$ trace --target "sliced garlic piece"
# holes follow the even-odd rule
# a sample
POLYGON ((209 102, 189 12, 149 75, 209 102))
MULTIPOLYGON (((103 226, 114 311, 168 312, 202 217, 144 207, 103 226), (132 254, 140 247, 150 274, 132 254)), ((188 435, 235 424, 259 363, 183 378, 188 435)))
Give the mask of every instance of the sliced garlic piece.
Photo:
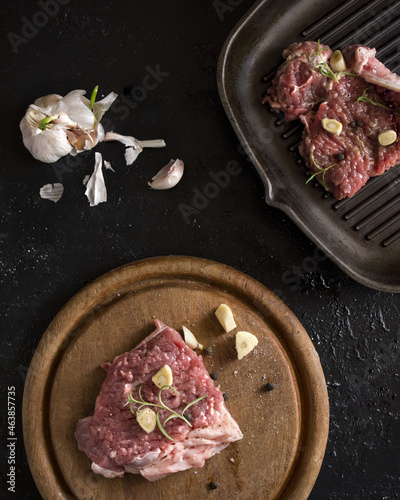
POLYGON ((326 131, 331 133, 335 135, 340 135, 340 134, 342 130, 342 124, 338 121, 334 119, 323 118, 321 121, 322 126, 326 131))
POLYGON ((169 365, 164 365, 152 378, 153 383, 158 387, 160 388, 164 386, 171 385, 172 385, 173 379, 172 371, 169 365))
POLYGON ((329 63, 331 68, 334 72, 342 72, 346 70, 346 63, 342 54, 340 50, 335 50, 331 56, 329 63))
POLYGON ((182 325, 183 330, 185 343, 192 349, 203 349, 203 345, 199 343, 194 335, 187 327, 183 326, 182 325))
POLYGON ((236 333, 235 339, 236 347, 239 361, 241 359, 252 351, 258 343, 257 337, 250 333, 245 331, 240 331, 236 333))
POLYGON ((152 432, 155 428, 156 424, 156 416, 155 412, 151 409, 147 407, 136 412, 136 417, 139 424, 141 428, 145 430, 148 433, 152 432))
POLYGON ((236 328, 236 324, 234 320, 233 314, 230 308, 225 304, 221 304, 217 309, 215 312, 215 314, 217 318, 227 333, 235 328, 236 328))
POLYGON ((392 130, 386 130, 378 135, 378 140, 381 146, 387 146, 392 144, 396 141, 397 137, 396 131, 392 130))

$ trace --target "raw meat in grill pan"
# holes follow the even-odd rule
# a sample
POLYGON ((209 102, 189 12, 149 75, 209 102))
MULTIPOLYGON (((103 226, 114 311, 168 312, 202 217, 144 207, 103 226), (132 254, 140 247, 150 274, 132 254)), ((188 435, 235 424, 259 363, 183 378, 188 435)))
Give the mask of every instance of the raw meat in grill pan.
POLYGON ((349 70, 356 73, 370 83, 384 87, 400 93, 400 76, 393 73, 375 57, 376 51, 375 49, 359 45, 353 45, 344 49, 343 52, 349 70))
MULTIPOLYGON (((273 80, 273 83, 262 103, 268 102, 271 108, 285 112, 285 121, 290 121, 298 119, 302 115, 308 112, 313 108, 315 104, 320 103, 327 95, 327 78, 313 68, 321 61, 317 54, 318 46, 317 42, 306 42, 302 43, 293 43, 288 48, 283 51, 283 56, 286 60, 279 68, 273 80)), ((323 61, 327 61, 332 53, 329 47, 321 44, 323 61)))
MULTIPOLYGON (((305 127, 299 149, 309 169, 316 174, 315 178, 338 199, 352 196, 372 177, 380 175, 400 162, 400 144, 398 139, 400 131, 400 117, 398 111, 400 100, 400 77, 394 74, 375 58, 375 49, 354 45, 344 49, 343 54, 346 64, 346 74, 336 74, 337 79, 324 77, 325 96, 317 103, 299 116, 305 127), (335 134, 325 129, 323 119, 336 120, 342 127, 340 133, 335 134), (381 134, 388 131, 395 134, 394 143, 382 145, 381 134)), ((288 111, 299 96, 290 96, 287 100, 288 104, 278 102, 275 96, 283 95, 280 87, 287 92, 287 82, 294 79, 286 60, 278 71, 269 90, 269 97, 263 101, 269 102, 271 108, 285 112, 285 119, 288 111)), ((319 80, 309 77, 307 85, 316 87, 318 94, 322 96, 320 72, 316 67, 309 69, 319 80)), ((303 42, 302 47, 303 54, 315 50, 316 42, 303 42), (309 43, 309 49, 304 48, 309 43)), ((312 90, 307 91, 303 88, 300 95, 315 95, 312 90)), ((292 86, 292 93, 297 95, 297 88, 292 86)), ((292 59, 292 71, 297 67, 292 59)), ((303 60, 302 55, 297 56, 303 60)))
MULTIPOLYGON (((92 470, 108 478, 121 477, 127 472, 141 475, 150 481, 154 481, 172 473, 204 465, 205 460, 220 452, 232 442, 242 438, 242 433, 225 406, 223 394, 210 377, 200 356, 187 346, 179 334, 156 319, 156 330, 134 349, 115 358, 112 363, 103 364, 108 373, 96 402, 94 415, 80 420, 77 425, 75 434, 79 449, 85 452, 92 461, 92 470), (139 399, 138 390, 142 386, 141 394, 146 402, 158 404, 159 389, 151 378, 166 364, 171 368, 173 377, 172 386, 177 390, 168 389, 162 390, 162 401, 170 408, 180 414, 189 403, 204 395, 208 396, 189 407, 185 415, 189 419, 191 427, 180 418, 173 418, 165 424, 164 429, 173 440, 168 439, 156 425, 154 431, 148 433, 142 428, 126 403, 131 390, 135 399, 139 399)), ((167 410, 160 410, 160 419, 163 423, 172 413, 167 410)), ((135 412, 139 405, 134 405, 135 412)))
MULTIPOLYGON (((388 109, 365 102, 356 102, 366 88, 370 88, 361 77, 341 76, 338 83, 333 81, 327 101, 322 103, 316 113, 310 113, 300 118, 305 125, 302 142, 299 147, 300 151, 311 171, 317 170, 310 156, 319 167, 324 168, 337 164, 333 167, 328 169, 324 175, 320 174, 315 177, 319 180, 324 181, 336 198, 340 199, 351 196, 356 192, 367 182, 369 178, 383 173, 400 161, 400 144, 398 140, 386 147, 379 144, 378 135, 384 130, 395 130, 398 134, 400 130, 399 120, 395 109, 388 109), (321 122, 324 118, 334 119, 341 123, 343 127, 340 135, 335 135, 323 129, 321 122)), ((378 92, 369 90, 366 95, 370 96, 375 102, 388 107, 383 89, 378 92)))

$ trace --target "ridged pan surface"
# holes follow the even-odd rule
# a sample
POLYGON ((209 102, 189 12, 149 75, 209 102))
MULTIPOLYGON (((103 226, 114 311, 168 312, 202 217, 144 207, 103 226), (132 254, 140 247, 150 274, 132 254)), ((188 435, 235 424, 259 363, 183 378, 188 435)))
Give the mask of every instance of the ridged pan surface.
POLYGON ((298 122, 285 123, 282 115, 273 113, 261 102, 263 93, 270 84, 273 75, 282 61, 282 50, 293 42, 319 39, 334 50, 356 43, 377 48, 377 58, 394 72, 400 71, 400 2, 383 0, 360 1, 352 0, 343 2, 306 0, 285 2, 278 0, 260 0, 237 25, 226 41, 219 60, 218 77, 219 93, 227 114, 239 138, 265 185, 267 203, 285 211, 311 240, 331 258, 343 271, 362 284, 381 291, 400 293, 400 166, 396 166, 383 175, 369 180, 365 186, 351 198, 337 201, 316 182, 307 184, 307 170, 298 150, 303 126, 298 122))

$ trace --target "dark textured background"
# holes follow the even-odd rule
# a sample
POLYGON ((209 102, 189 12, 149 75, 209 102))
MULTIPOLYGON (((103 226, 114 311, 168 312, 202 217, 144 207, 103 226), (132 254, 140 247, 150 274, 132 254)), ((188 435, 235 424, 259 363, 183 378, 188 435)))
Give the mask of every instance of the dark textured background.
POLYGON ((284 214, 265 205, 262 185, 252 165, 243 154, 220 102, 216 82, 216 65, 222 45, 237 21, 254 3, 250 0, 209 1, 95 2, 64 1, 46 23, 37 14, 46 2, 25 1, 1 2, 1 149, 0 153, 1 351, 1 473, 0 498, 39 499, 23 450, 21 403, 26 372, 36 346, 49 323, 63 305, 88 282, 118 266, 141 258, 172 254, 200 256, 229 264, 251 275, 277 293, 301 320, 319 353, 328 384, 331 409, 330 433, 325 459, 310 499, 399 499, 399 320, 400 296, 376 292, 354 282, 327 260, 284 214), (123 158, 124 147, 119 144, 102 144, 97 148, 116 170, 104 172, 110 201, 89 209, 81 179, 93 170, 94 153, 61 160, 55 165, 44 165, 33 159, 22 144, 18 124, 27 106, 37 97, 55 92, 63 95, 78 87, 89 91, 98 83, 103 96, 112 90, 130 100, 130 108, 105 115, 117 131, 143 139, 162 138, 168 143, 166 149, 145 151, 133 166, 126 167, 123 158), (7 493, 4 477, 7 470, 5 436, 7 389, 12 384, 17 390, 17 494, 7 493), (187 223, 178 209, 181 202, 192 206, 197 189, 203 191, 211 180, 210 173, 222 172, 230 161, 237 162, 242 170, 187 223), (146 183, 170 158, 182 157, 187 171, 177 188, 163 192, 150 191, 146 183), (156 70, 158 64, 165 77, 140 103, 129 97, 132 88, 141 85, 149 67, 156 70), (63 182, 66 191, 57 204, 39 198, 39 187, 50 182, 63 182), (13 50, 8 34, 21 35, 26 20, 45 24, 13 50))

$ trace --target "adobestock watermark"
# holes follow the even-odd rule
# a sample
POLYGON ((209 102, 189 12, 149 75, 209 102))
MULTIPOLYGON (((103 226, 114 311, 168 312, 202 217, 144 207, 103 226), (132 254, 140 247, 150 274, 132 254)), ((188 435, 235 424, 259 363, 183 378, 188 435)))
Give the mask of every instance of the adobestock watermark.
POLYGON ((17 470, 16 459, 17 442, 16 429, 16 390, 15 386, 8 386, 7 389, 7 444, 6 443, 7 451, 7 463, 8 467, 7 478, 7 490, 12 493, 16 493, 16 474, 17 470))
POLYGON ((224 189, 231 183, 231 178, 240 174, 242 170, 242 168, 238 162, 234 160, 229 160, 224 169, 217 172, 210 171, 208 174, 212 181, 207 182, 201 189, 197 188, 192 188, 193 196, 190 204, 180 203, 178 208, 186 224, 190 224, 191 220, 190 217, 198 215, 199 213, 209 205, 210 201, 217 197, 223 189, 224 189))
POLYGON ((224 0, 226 1, 218 0, 214 0, 212 5, 220 20, 220 21, 224 21, 225 19, 225 14, 234 11, 235 7, 236 7, 243 3, 243 0, 224 0))
POLYGON ((20 33, 8 32, 7 37, 15 53, 20 52, 20 46, 28 44, 39 32, 42 29, 47 26, 48 22, 58 14, 61 6, 68 4, 71 0, 39 0, 38 3, 39 9, 33 15, 31 20, 24 16, 21 18, 22 26, 19 32, 20 33))
POLYGON ((162 70, 159 63, 158 63, 153 67, 149 65, 145 67, 145 74, 142 78, 141 83, 137 85, 128 87, 126 94, 119 95, 112 105, 106 117, 101 122, 101 123, 105 131, 113 130, 115 124, 114 119, 110 115, 112 112, 121 121, 125 120, 130 115, 131 111, 136 110, 140 104, 144 102, 150 93, 156 90, 159 86, 170 74, 169 72, 162 70))
POLYGON ((308 256, 303 259, 300 265, 293 264, 291 268, 287 270, 282 274, 281 279, 284 284, 288 284, 290 289, 293 291, 299 291, 303 290, 304 286, 302 281, 302 277, 306 274, 315 273, 318 269, 320 263, 325 261, 329 258, 318 248, 316 246, 312 255, 308 256))
MULTIPOLYGON (((80 166, 84 161, 88 161, 89 154, 85 152, 76 155, 76 156, 69 154, 67 156, 63 157, 57 162, 52 164, 53 170, 57 178, 58 182, 62 182, 66 174, 70 174, 80 166)), ((94 159, 92 155, 92 159, 93 167, 94 163, 94 159)))

